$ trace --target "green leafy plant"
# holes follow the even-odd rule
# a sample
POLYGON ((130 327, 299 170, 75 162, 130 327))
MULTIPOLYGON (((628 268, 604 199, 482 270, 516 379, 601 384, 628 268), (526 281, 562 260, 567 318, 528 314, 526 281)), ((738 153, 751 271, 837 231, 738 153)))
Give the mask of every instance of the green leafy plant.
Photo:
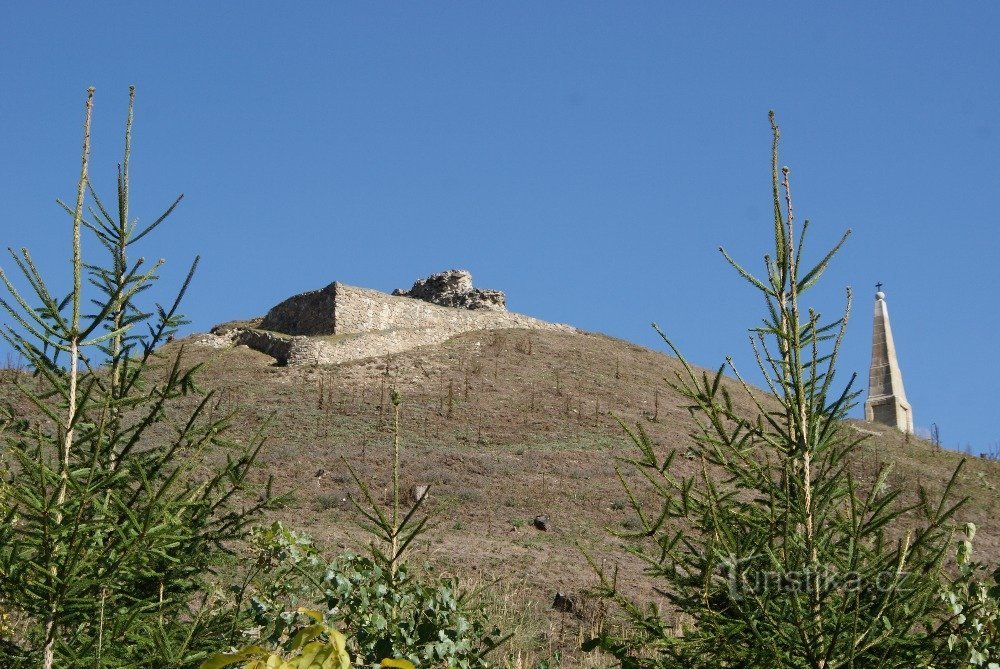
POLYGON ((621 595, 611 577, 599 571, 604 593, 616 600, 633 628, 628 639, 605 634, 585 644, 612 654, 623 667, 798 667, 814 669, 928 666, 943 638, 940 586, 942 567, 952 535, 951 519, 962 502, 950 503, 957 470, 940 498, 933 500, 922 489, 914 502, 886 485, 890 469, 882 467, 869 482, 853 475, 849 459, 860 441, 849 434, 842 422, 857 395, 850 382, 842 389, 834 388, 835 368, 850 309, 850 290, 843 317, 824 323, 818 312, 802 307, 802 296, 816 284, 850 232, 812 266, 805 265, 804 240, 809 224, 798 225, 794 219, 788 168, 778 168, 779 131, 772 114, 773 251, 764 258, 765 275, 756 277, 719 249, 740 276, 764 296, 767 309, 762 324, 751 330, 750 341, 768 393, 754 390, 729 359, 715 374, 696 372, 662 331, 663 338, 683 364, 671 386, 680 393, 697 425, 687 454, 695 473, 681 474, 675 463, 677 449, 660 454, 640 425, 626 431, 638 453, 622 461, 617 469, 639 527, 619 535, 629 540, 624 549, 638 556, 676 613, 672 620, 621 595), (741 411, 732 393, 742 393, 755 410, 741 411), (727 365, 736 381, 724 378, 727 365))
POLYGON ((465 596, 454 579, 429 579, 415 575, 406 562, 399 563, 394 583, 385 567, 371 558, 348 553, 326 563, 310 538, 278 522, 252 532, 250 542, 257 557, 237 588, 237 608, 248 611, 248 615, 239 617, 241 628, 233 628, 232 643, 243 638, 254 638, 259 647, 284 648, 304 629, 317 623, 304 611, 321 611, 324 624, 348 634, 348 651, 358 659, 369 662, 386 658, 407 658, 422 666, 446 665, 450 667, 485 666, 469 660, 492 649, 483 643, 491 636, 485 620, 468 609, 465 596))
POLYGON ((505 640, 499 631, 470 607, 469 596, 454 578, 436 578, 415 574, 405 562, 398 565, 395 574, 388 573, 379 561, 368 556, 344 555, 330 564, 329 577, 324 583, 324 600, 329 616, 340 623, 351 638, 361 658, 404 657, 419 666, 446 666, 460 669, 489 666, 487 655, 505 640))
POLYGON ((129 258, 134 246, 161 225, 179 203, 180 197, 160 216, 141 228, 129 210, 129 170, 134 89, 130 93, 123 160, 118 169, 116 205, 109 209, 93 190, 89 174, 90 132, 94 90, 88 90, 82 159, 74 207, 60 203, 72 219, 72 285, 66 293, 51 290, 26 249, 10 253, 28 289, 20 290, 5 272, 0 275, 9 295, 0 304, 10 319, 1 334, 35 372, 32 384, 15 379, 16 389, 32 408, 24 414, 9 408, 0 454, 10 475, 0 482, 0 601, 22 624, 17 632, 1 629, 5 666, 86 667, 192 666, 223 639, 221 616, 210 608, 210 569, 227 541, 243 536, 248 525, 270 501, 270 493, 248 503, 239 495, 263 441, 258 438, 245 448, 224 439, 230 418, 209 418, 210 395, 195 388, 195 368, 184 367, 182 351, 167 359, 157 351, 185 322, 177 309, 197 266, 197 258, 170 306, 142 304, 144 293, 155 283, 162 261, 151 264, 129 258), (106 263, 84 260, 84 242, 95 241, 110 255, 106 263))
POLYGON ((1000 567, 989 574, 985 565, 973 560, 972 556, 976 525, 968 522, 965 527, 965 538, 957 542, 956 561, 958 568, 958 576, 942 590, 940 595, 951 615, 945 626, 948 636, 941 651, 942 659, 936 662, 934 666, 975 667, 985 667, 989 669, 1000 669, 1000 567))

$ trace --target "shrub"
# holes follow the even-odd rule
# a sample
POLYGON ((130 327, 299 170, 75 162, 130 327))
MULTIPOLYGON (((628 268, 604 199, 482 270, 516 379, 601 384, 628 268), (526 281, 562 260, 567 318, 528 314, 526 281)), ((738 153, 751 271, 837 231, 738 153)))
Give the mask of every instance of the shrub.
POLYGON ((972 559, 973 545, 976 529, 975 524, 967 523, 965 529, 965 538, 957 542, 956 560, 959 575, 942 589, 940 595, 950 615, 944 626, 948 633, 944 647, 940 649, 941 660, 934 661, 935 666, 982 667, 989 669, 1000 669, 1000 567, 988 574, 986 566, 972 559))
POLYGON ((404 562, 393 578, 373 558, 346 554, 330 565, 329 576, 325 583, 325 603, 331 617, 341 623, 356 645, 359 656, 369 658, 404 657, 421 666, 446 666, 460 669, 489 666, 485 655, 500 643, 500 630, 491 627, 483 617, 474 613, 456 578, 436 578, 429 581, 416 576, 404 562))

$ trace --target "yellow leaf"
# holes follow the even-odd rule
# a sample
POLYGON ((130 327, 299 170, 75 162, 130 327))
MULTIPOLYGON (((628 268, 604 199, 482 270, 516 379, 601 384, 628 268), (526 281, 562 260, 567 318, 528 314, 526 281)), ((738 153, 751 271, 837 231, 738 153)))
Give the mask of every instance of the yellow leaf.
POLYGON ((380 666, 398 669, 415 669, 414 665, 409 661, 401 659, 394 659, 386 658, 381 661, 380 666))
POLYGON ((326 631, 326 626, 320 623, 305 627, 297 633, 292 639, 289 647, 292 652, 296 652, 305 647, 307 643, 311 642, 326 631))
POLYGON ((324 618, 323 614, 319 611, 314 609, 307 609, 303 607, 299 607, 297 610, 298 613, 306 616, 312 619, 317 622, 323 622, 324 618))

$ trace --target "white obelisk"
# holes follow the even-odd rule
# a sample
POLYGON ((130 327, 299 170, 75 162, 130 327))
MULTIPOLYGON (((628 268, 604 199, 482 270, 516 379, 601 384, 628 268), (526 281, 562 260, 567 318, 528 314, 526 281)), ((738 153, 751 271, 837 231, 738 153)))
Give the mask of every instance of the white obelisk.
POLYGON ((913 422, 912 409, 906 398, 901 373, 899 367, 884 293, 879 290, 876 295, 873 324, 872 353, 868 398, 865 403, 865 414, 866 420, 892 426, 906 433, 913 433, 913 422))

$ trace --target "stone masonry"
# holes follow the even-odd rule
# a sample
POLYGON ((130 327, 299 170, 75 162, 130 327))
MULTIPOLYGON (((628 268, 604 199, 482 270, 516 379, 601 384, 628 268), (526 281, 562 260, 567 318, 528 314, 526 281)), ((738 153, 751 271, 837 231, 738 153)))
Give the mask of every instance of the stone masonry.
POLYGON ((288 298, 271 309, 260 324, 260 329, 292 335, 315 336, 335 334, 336 296, 338 283, 334 282, 320 290, 310 291, 288 298))
POLYGON ((480 291, 499 294, 501 301, 493 300, 491 307, 471 306, 479 303, 473 289, 451 294, 472 296, 465 307, 445 306, 406 295, 390 295, 374 290, 334 282, 322 289, 293 296, 272 308, 255 328, 250 324, 241 327, 219 326, 212 332, 272 356, 282 365, 327 365, 397 353, 417 347, 440 343, 456 335, 471 331, 512 328, 572 332, 574 328, 506 311, 503 294, 498 291, 480 291))
POLYGON ((450 270, 416 281, 408 292, 397 288, 391 295, 412 297, 443 306, 459 307, 473 310, 484 309, 499 311, 506 311, 506 297, 502 291, 477 288, 473 287, 471 275, 467 270, 450 270))
POLYGON ((873 321, 872 357, 871 363, 868 398, 865 403, 865 414, 866 420, 892 426, 906 433, 913 433, 913 418, 912 409, 906 398, 901 373, 898 362, 884 293, 880 291, 876 293, 873 321))

